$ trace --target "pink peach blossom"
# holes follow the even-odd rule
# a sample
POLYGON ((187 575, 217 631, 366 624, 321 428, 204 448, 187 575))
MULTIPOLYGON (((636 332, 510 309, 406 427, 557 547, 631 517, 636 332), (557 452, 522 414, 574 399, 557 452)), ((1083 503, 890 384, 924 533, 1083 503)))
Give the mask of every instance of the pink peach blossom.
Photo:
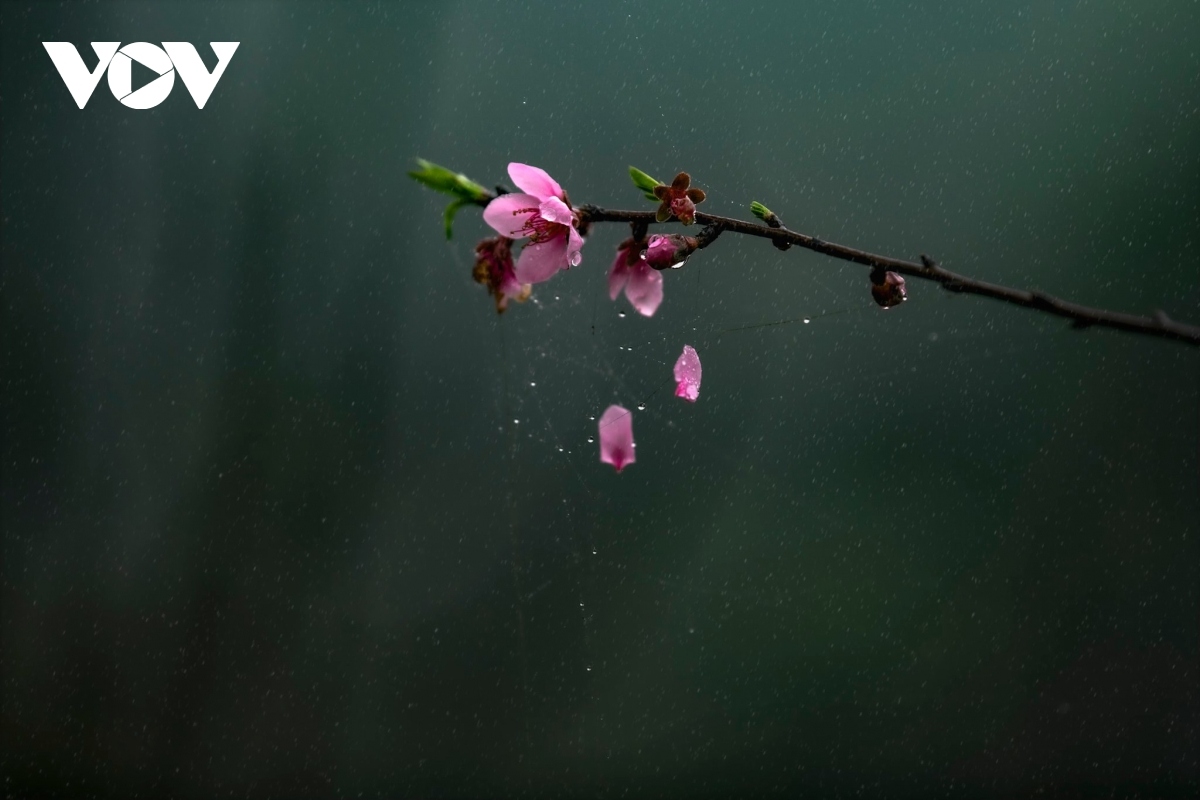
POLYGON ((632 431, 632 413, 616 404, 609 406, 601 417, 599 427, 600 461, 613 465, 618 473, 626 466, 635 462, 635 448, 632 431))
POLYGON ((621 243, 608 276, 608 286, 611 300, 615 300, 623 288, 627 298, 637 311, 647 317, 653 316, 663 299, 663 279, 661 274, 649 266, 640 256, 642 245, 631 238, 621 243))
POLYGON ((685 345, 681 354, 674 366, 674 376, 677 383, 675 395, 691 402, 695 402, 698 398, 702 372, 701 365, 697 352, 689 345, 685 345))
POLYGON ((515 266, 515 279, 520 284, 531 284, 546 281, 558 271, 580 264, 583 240, 577 229, 577 219, 560 185, 540 168, 514 162, 508 165, 510 179, 523 192, 502 195, 492 200, 484 210, 484 221, 503 236, 515 239, 528 238, 515 266))

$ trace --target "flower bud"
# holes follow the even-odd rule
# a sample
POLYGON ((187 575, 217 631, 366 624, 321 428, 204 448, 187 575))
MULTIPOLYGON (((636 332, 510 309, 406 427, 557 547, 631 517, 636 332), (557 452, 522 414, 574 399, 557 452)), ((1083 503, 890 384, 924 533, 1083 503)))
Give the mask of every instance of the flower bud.
POLYGON ((704 191, 690 186, 690 176, 685 172, 681 172, 675 178, 671 185, 659 184, 653 187, 652 193, 661 203, 656 215, 657 222, 665 222, 674 217, 685 225, 690 225, 695 222, 696 204, 704 201, 706 196, 704 191))
POLYGON ((872 282, 871 289, 872 297, 879 306, 885 309, 898 305, 906 300, 905 278, 897 273, 875 269, 871 275, 872 282))
POLYGON ((657 234, 649 237, 647 249, 641 253, 641 258, 655 270, 674 269, 681 267, 686 260, 698 247, 697 238, 678 234, 662 235, 657 234))
POLYGON ((764 205, 757 201, 753 201, 750 206, 751 213, 772 228, 778 229, 782 227, 782 223, 776 214, 764 205))
POLYGON ((497 313, 504 313, 510 298, 522 303, 531 296, 531 285, 522 284, 516 279, 511 251, 512 240, 502 236, 481 240, 475 247, 476 259, 472 272, 475 281, 485 286, 494 299, 497 313))
POLYGON ((670 210, 673 215, 685 225, 689 225, 694 223, 696 210, 694 202, 685 195, 673 198, 670 202, 670 210))

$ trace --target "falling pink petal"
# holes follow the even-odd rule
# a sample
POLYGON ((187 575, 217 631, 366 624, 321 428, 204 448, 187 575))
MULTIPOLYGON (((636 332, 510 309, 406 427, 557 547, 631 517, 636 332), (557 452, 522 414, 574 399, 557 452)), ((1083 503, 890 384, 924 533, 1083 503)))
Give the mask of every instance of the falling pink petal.
POLYGON ((677 382, 675 395, 691 402, 695 402, 698 398, 702 372, 700 360, 696 351, 689 345, 685 345, 682 353, 674 366, 674 376, 677 382))
POLYGON ((600 461, 613 465, 618 473, 626 466, 636 462, 632 429, 632 413, 618 405, 610 405, 599 420, 600 461))

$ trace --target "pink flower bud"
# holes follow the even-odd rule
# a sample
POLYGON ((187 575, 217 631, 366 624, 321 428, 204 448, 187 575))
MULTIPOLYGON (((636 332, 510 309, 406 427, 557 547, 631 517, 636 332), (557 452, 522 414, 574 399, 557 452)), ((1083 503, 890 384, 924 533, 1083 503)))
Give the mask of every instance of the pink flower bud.
POLYGON ((872 282, 871 289, 872 297, 879 306, 885 309, 898 305, 906 300, 905 278, 897 273, 889 271, 884 273, 877 269, 871 274, 872 282))
POLYGON ((678 234, 662 235, 656 234, 649 237, 647 249, 641 254, 643 260, 653 268, 657 270, 674 269, 681 267, 686 260, 698 247, 697 238, 678 234))
POLYGON ((685 195, 673 198, 670 203, 670 209, 672 214, 685 225, 693 224, 695 219, 696 209, 695 205, 692 200, 685 195))

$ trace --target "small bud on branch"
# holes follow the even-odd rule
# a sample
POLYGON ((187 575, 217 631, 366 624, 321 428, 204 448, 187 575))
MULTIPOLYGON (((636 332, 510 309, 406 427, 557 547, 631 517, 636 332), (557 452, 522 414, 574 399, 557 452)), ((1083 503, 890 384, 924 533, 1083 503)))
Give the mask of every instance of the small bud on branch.
POLYGON ((904 278, 897 273, 877 267, 872 272, 870 277, 871 283, 871 293, 874 300, 881 308, 887 309, 898 305, 907 299, 904 278))

